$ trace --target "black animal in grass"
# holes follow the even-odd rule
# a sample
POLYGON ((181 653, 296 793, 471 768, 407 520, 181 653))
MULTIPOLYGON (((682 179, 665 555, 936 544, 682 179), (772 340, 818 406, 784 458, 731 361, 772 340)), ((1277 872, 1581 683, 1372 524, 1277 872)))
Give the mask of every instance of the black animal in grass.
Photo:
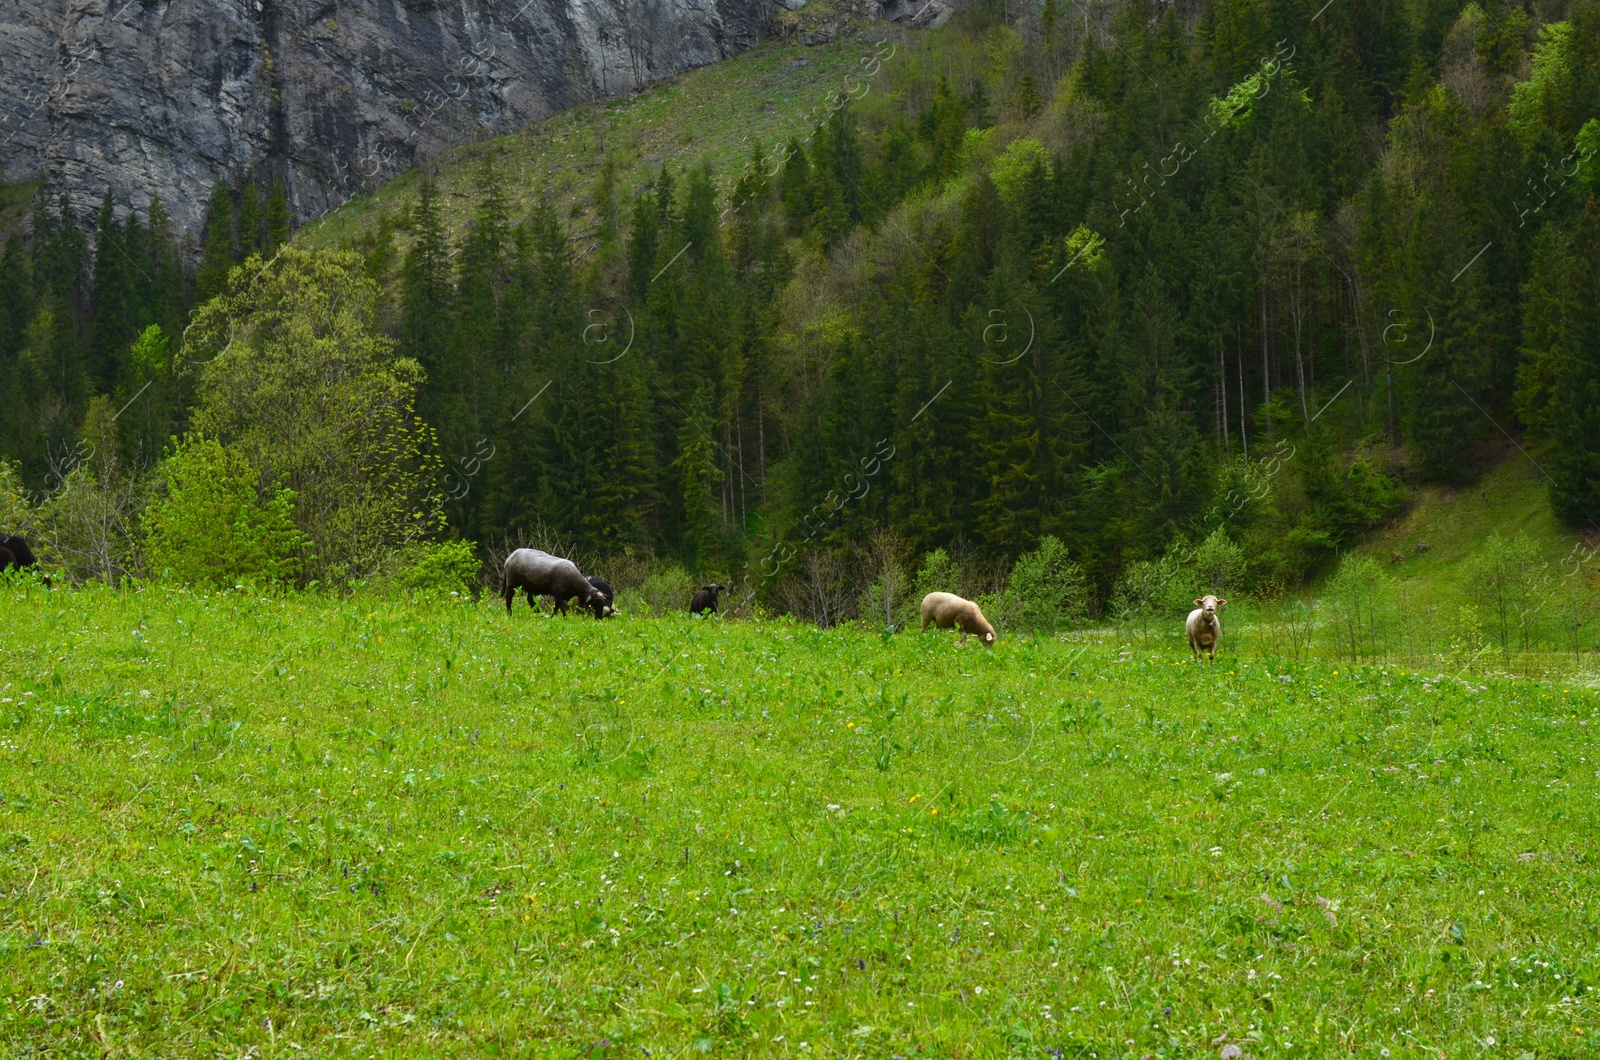
POLYGON ((541 595, 550 596, 554 602, 557 613, 565 613, 567 601, 576 598, 580 606, 592 609, 597 619, 603 617, 602 609, 606 604, 603 593, 588 581, 571 561, 532 548, 520 548, 511 553, 505 562, 503 594, 509 616, 516 592, 519 588, 524 591, 530 607, 537 609, 536 598, 541 595))
POLYGON ((726 588, 718 584, 709 584, 700 588, 694 593, 690 608, 691 613, 698 614, 717 613, 719 593, 726 588))
MULTIPOLYGON (((0 534, 0 572, 14 569, 21 570, 35 566, 37 562, 36 557, 29 547, 23 536, 0 534)), ((49 579, 46 575, 43 579, 45 586, 51 584, 49 579)))
MULTIPOLYGON (((611 617, 619 613, 614 604, 615 596, 613 589, 606 580, 598 576, 587 576, 586 580, 596 591, 602 595, 601 599, 589 605, 596 618, 601 619, 611 617)), ((564 614, 569 600, 574 598, 563 600, 557 600, 556 611, 564 614)))

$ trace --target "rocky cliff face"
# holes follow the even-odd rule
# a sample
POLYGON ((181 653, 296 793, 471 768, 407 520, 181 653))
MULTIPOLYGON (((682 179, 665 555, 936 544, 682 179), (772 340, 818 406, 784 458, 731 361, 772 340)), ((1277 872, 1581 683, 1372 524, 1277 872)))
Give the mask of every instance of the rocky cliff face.
POLYGON ((169 0, 0 0, 0 184, 45 179, 52 194, 65 191, 87 217, 109 186, 120 207, 144 211, 157 195, 181 227, 198 235, 213 182, 286 181, 297 222, 307 220, 458 142, 518 128, 584 100, 630 93, 660 78, 732 55, 758 42, 770 20, 770 0, 169 0))

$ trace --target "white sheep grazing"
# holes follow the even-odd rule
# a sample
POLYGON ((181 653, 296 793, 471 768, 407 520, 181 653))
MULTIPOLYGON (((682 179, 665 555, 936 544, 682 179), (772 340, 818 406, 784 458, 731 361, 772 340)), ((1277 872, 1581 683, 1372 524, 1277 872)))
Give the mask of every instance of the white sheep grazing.
POLYGON ((976 603, 946 592, 932 592, 926 595, 921 605, 921 630, 926 631, 930 624, 941 630, 956 628, 961 631, 959 641, 964 642, 969 633, 977 636, 986 647, 992 648, 996 638, 994 629, 984 616, 976 603))
POLYGON ((1228 602, 1210 594, 1195 600, 1196 608, 1187 616, 1186 629, 1189 645, 1197 659, 1202 651, 1206 652, 1210 661, 1214 661, 1216 649, 1220 644, 1222 631, 1217 611, 1228 602))

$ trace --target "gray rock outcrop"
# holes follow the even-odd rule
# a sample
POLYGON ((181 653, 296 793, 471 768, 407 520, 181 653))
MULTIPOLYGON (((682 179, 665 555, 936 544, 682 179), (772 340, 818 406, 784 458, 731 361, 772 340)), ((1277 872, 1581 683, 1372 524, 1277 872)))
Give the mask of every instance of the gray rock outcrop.
POLYGON ((109 185, 120 207, 143 211, 157 194, 180 227, 198 236, 213 182, 286 181, 295 218, 301 223, 425 160, 450 145, 519 128, 585 100, 628 94, 666 76, 736 54, 761 40, 774 6, 770 0, 355 0, 0 0, 0 184, 46 179, 51 195, 65 191, 88 218, 109 185))

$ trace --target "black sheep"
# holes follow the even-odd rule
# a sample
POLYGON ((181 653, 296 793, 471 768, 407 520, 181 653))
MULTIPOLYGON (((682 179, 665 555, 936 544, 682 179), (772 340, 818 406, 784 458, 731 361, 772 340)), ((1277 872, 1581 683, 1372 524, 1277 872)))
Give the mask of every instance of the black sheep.
MULTIPOLYGON (((37 562, 36 557, 29 547, 24 537, 17 535, 8 535, 0 534, 0 572, 12 569, 21 570, 35 566, 37 562)), ((47 586, 51 583, 47 576, 42 579, 47 586)))
POLYGON ((596 613, 597 618, 611 617, 618 613, 615 604, 615 593, 609 583, 604 579, 598 576, 588 576, 587 580, 597 591, 603 595, 603 600, 596 605, 592 605, 592 609, 599 608, 596 613))
POLYGON ((710 584, 700 588, 695 592, 691 603, 690 610, 694 614, 717 613, 718 609, 718 596, 725 587, 718 584, 710 584))
MULTIPOLYGON (((602 597, 591 602, 588 606, 598 620, 617 614, 614 604, 614 591, 606 580, 597 576, 587 576, 586 580, 602 597)), ((565 613, 566 608, 573 597, 557 600, 555 607, 557 613, 565 613)))

